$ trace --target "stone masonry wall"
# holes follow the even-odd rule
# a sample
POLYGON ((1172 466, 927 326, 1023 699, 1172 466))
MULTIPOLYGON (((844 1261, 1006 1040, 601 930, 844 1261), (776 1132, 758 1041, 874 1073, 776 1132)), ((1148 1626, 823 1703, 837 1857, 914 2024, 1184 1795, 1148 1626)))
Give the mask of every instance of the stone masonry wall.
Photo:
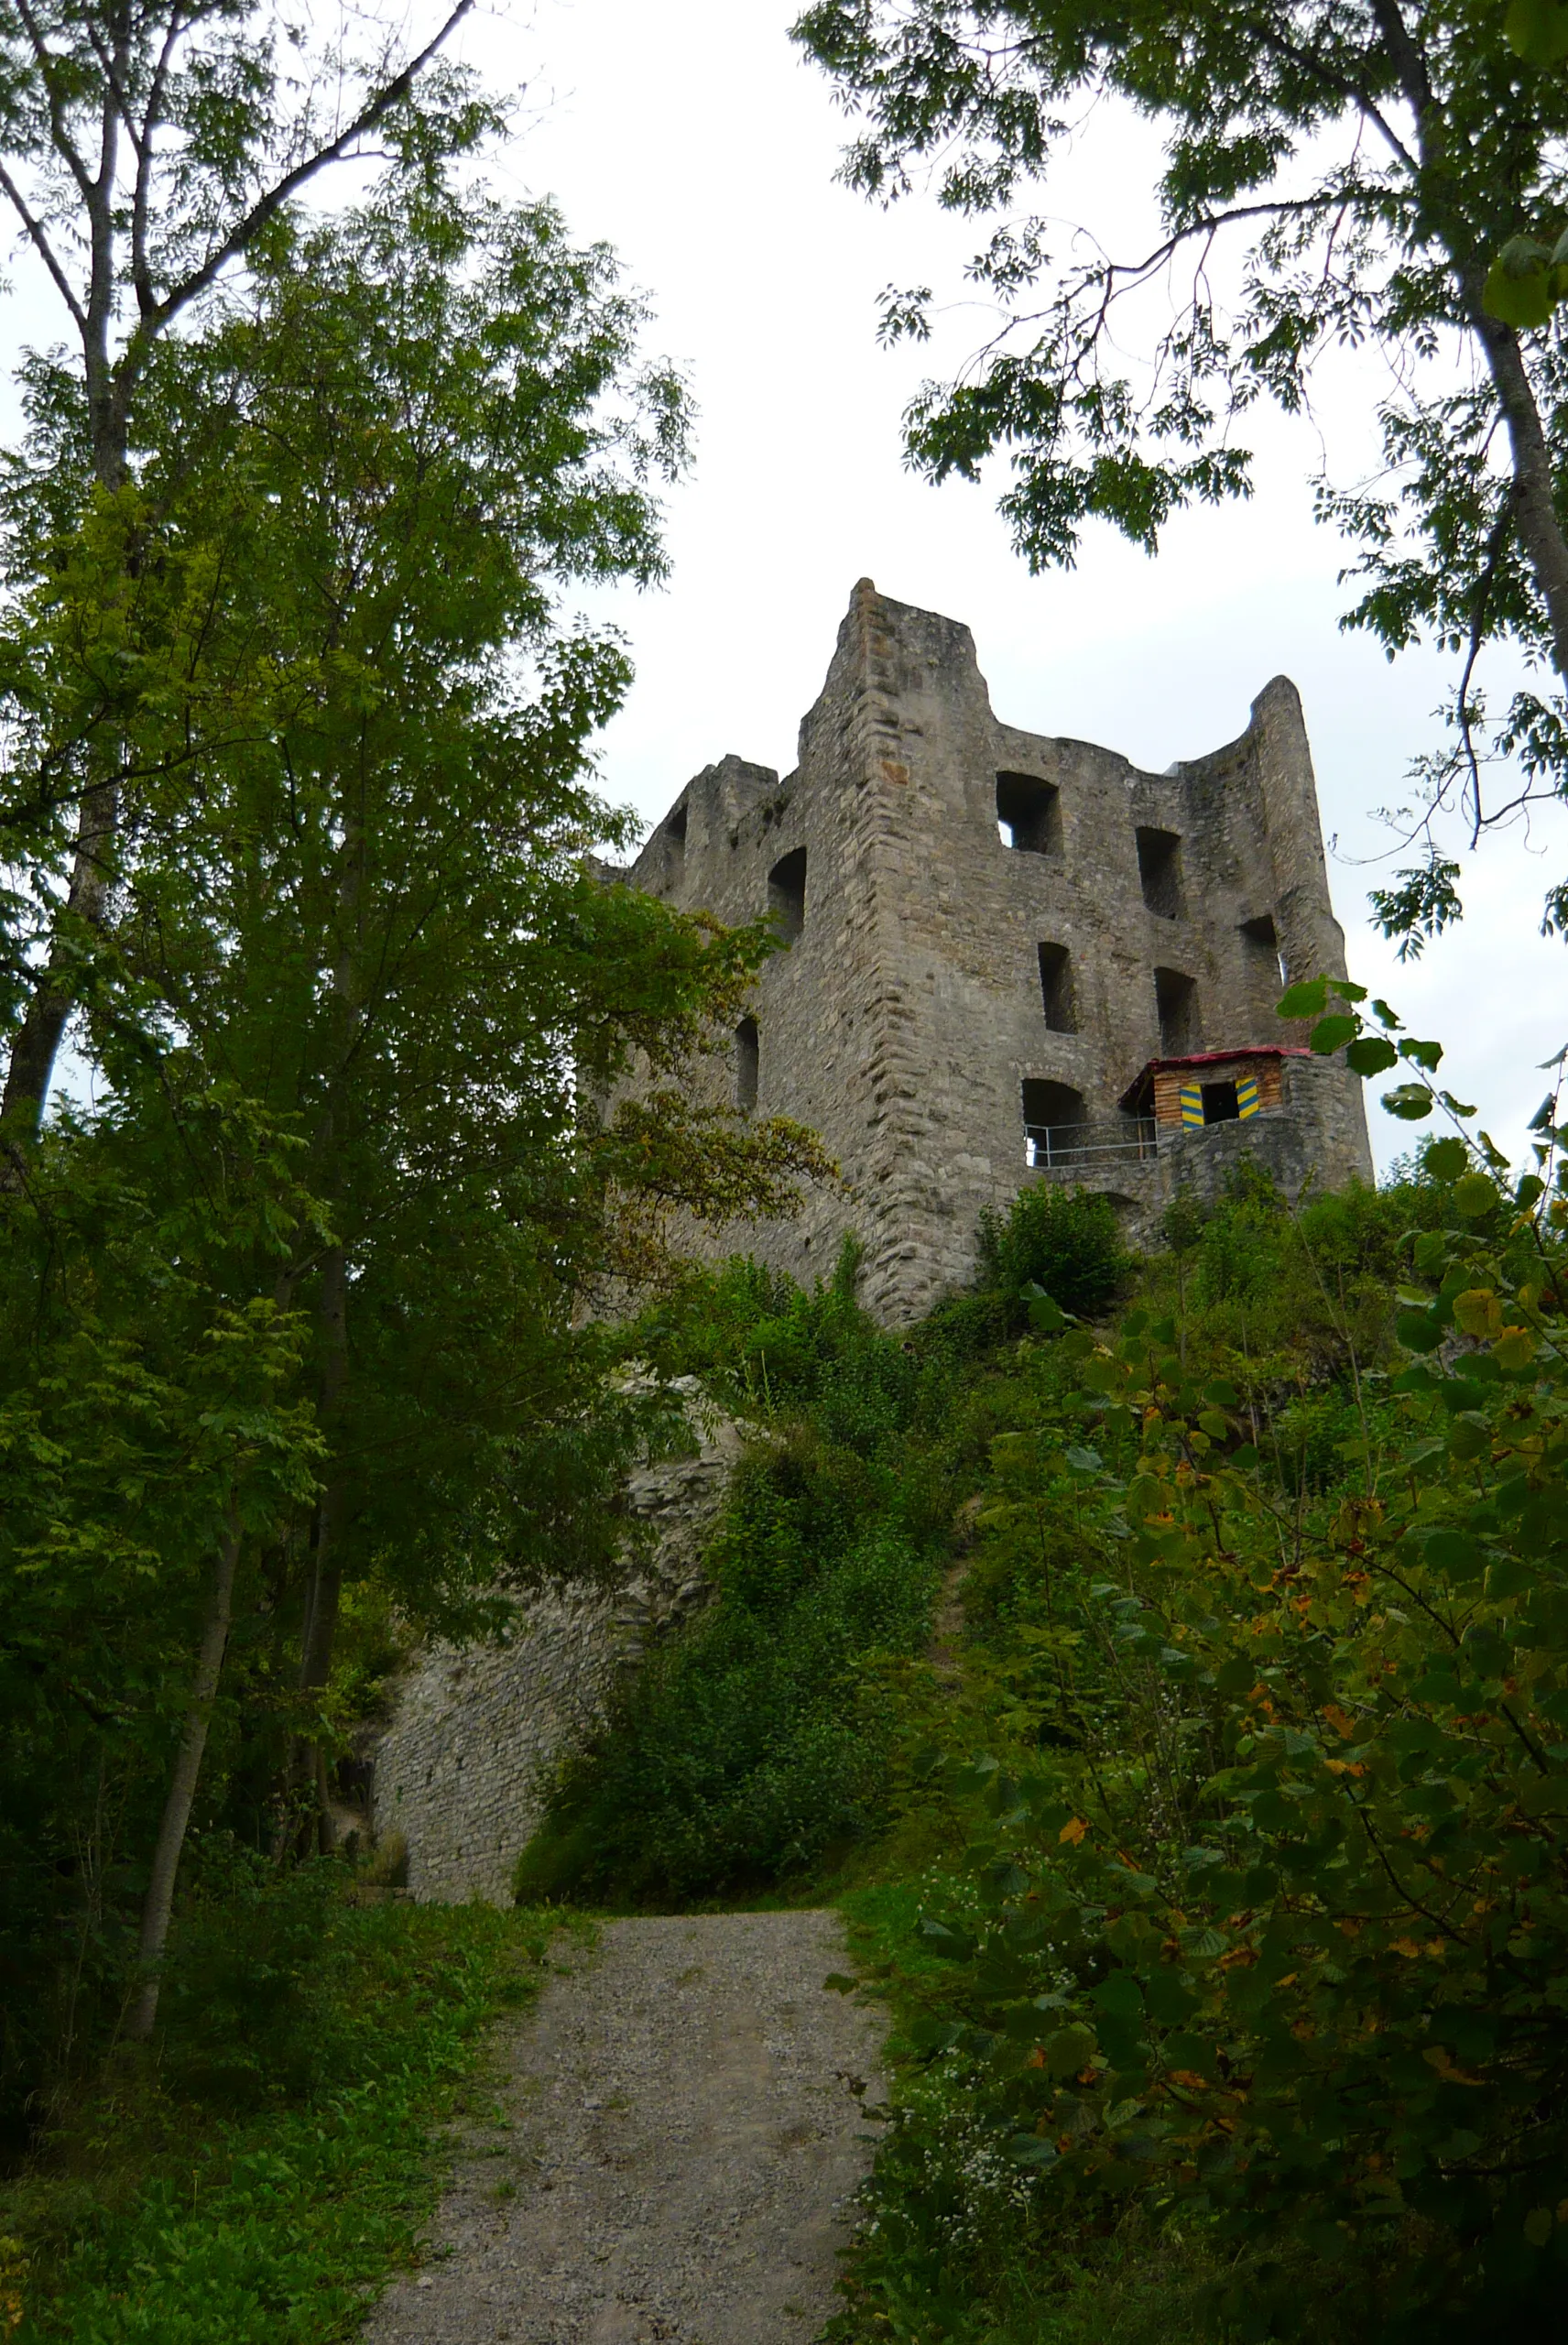
POLYGON ((690 1615, 707 1597, 700 1559, 743 1442, 742 1430, 728 1421, 702 1415, 691 1387, 699 1445, 696 1456, 643 1467, 630 1477, 624 1495, 627 1515, 645 1535, 628 1539, 625 1575, 613 1585, 546 1590, 520 1600, 506 1643, 459 1649, 437 1643, 421 1655, 398 1689, 392 1718, 373 1755, 372 1820, 378 1838, 399 1833, 407 1844, 409 1890, 420 1902, 509 1901, 516 1860, 541 1820, 544 1789, 560 1759, 601 1724, 616 1688, 640 1660, 648 1641, 690 1615))
MULTIPOLYGON (((968 629, 948 618, 892 602, 863 580, 855 591, 822 695, 801 724, 797 770, 786 778, 732 756, 694 777, 626 876, 633 885, 731 922, 751 921, 782 900, 771 878, 804 853, 804 919, 756 987, 755 1112, 789 1114, 818 1130, 843 1169, 848 1190, 818 1192, 798 1221, 730 1228, 696 1240, 709 1254, 748 1251, 807 1281, 828 1271, 844 1230, 854 1228, 866 1248, 862 1298, 885 1321, 909 1319, 971 1273, 981 1211, 1004 1206, 1029 1179, 1021 1101, 1025 1081, 1056 1085, 1087 1123, 1115 1118, 1128 1085, 1157 1056, 1306 1040, 1274 1014, 1282 975, 1345 974, 1343 938, 1329 900, 1310 752, 1296 690, 1278 677, 1257 698, 1246 733, 1210 757, 1146 774, 1112 751, 1008 727, 995 716, 968 629), (1036 850, 1005 843, 998 827, 998 786, 1046 786, 1051 819, 1036 850), (1163 896, 1139 866, 1140 832, 1176 841, 1163 896), (1041 947, 1063 955, 1065 1016, 1051 1018, 1042 993, 1041 947), (1182 1040, 1160 1008, 1175 980, 1186 987, 1182 1040)), ((1336 1062, 1298 1085, 1291 1140, 1253 1119, 1237 1145, 1309 1164, 1324 1185, 1372 1174, 1359 1084, 1336 1062)), ((1158 1171, 1132 1181, 1127 1202, 1137 1213, 1171 1184, 1158 1171)), ((738 1052, 733 1070, 711 1061, 693 1079, 715 1091, 745 1079, 738 1052)), ((1207 1186, 1197 1154, 1223 1126, 1186 1142, 1187 1178, 1207 1186)), ((1091 1181, 1120 1194, 1118 1175, 1091 1181)))

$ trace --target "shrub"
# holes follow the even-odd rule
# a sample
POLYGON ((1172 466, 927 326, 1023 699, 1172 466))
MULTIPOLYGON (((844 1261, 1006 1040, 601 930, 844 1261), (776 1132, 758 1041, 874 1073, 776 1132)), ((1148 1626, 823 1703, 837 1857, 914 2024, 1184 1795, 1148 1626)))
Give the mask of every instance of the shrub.
POLYGON ((1115 1207, 1106 1196, 1040 1180, 1022 1189, 1005 1215, 986 1213, 980 1227, 981 1283, 1002 1296, 1012 1325, 1021 1327, 1028 1316, 1024 1291, 1032 1284, 1042 1288, 1061 1308, 1081 1317, 1094 1318, 1106 1310, 1127 1281, 1133 1262, 1124 1245, 1115 1207))
POLYGON ((313 2087, 326 2050, 322 1958, 333 1906, 341 1890, 342 1868, 323 1860, 280 1871, 250 1850, 208 1847, 201 1852, 201 1888, 181 1911, 160 2001, 165 2076, 172 2092, 236 2112, 303 2099, 313 2087))
POLYGON ((935 1569, 898 1525, 889 1480, 850 1450, 802 1434, 757 1456, 737 1474, 710 1561, 717 1600, 682 1636, 651 1657, 607 1731, 563 1771, 544 1828, 519 1861, 519 1897, 573 1891, 631 1900, 690 1898, 797 1871, 871 1829, 884 1811, 888 1725, 873 1663, 877 1655, 914 1652, 926 1635, 935 1569))
MULTIPOLYGON (((1507 1189, 1453 1140, 1433 1149, 1413 1236, 1363 1193, 1317 1207, 1317 1261, 1409 1260, 1395 1372, 1305 1427, 1301 1488, 1281 1487, 1226 1380, 1203 1367, 1177 1314, 1130 1313, 1113 1345, 1074 1331, 1055 1347, 1077 1361, 1094 1446, 1070 1423, 1038 1423, 996 1444, 1003 1588, 1032 1678, 1013 1673, 1041 1727, 1064 1723, 1062 1751, 1005 1753, 955 1779, 987 1794, 969 1866, 982 1903, 927 1922, 927 1943, 953 1961, 953 2015, 931 2023, 929 2049, 959 2049, 990 2126, 1065 2230, 1105 2230, 1130 2200, 1202 2225, 1248 2275, 1214 2306, 1215 2330, 1232 2338, 1326 2333, 1338 2340, 1557 2334, 1568 2250, 1568 1346, 1561 1289, 1568 1199, 1550 1200, 1535 1174, 1507 1189), (1019 1598, 1030 1543, 1042 1560, 1032 1606, 1019 1598)), ((1256 1195, 1232 1217, 1268 1227, 1256 1195)))

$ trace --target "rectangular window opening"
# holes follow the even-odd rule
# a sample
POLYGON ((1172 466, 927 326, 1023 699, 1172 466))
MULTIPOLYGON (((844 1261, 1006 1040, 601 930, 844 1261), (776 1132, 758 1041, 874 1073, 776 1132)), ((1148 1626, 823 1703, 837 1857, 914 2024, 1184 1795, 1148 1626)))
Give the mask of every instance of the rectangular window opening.
POLYGON ((759 1034, 756 1020, 748 1015, 741 1020, 735 1031, 734 1062, 735 1105, 743 1112, 749 1112, 755 1107, 757 1098, 759 1074, 759 1034))
POLYGON ((1060 854, 1062 846, 1062 820, 1058 787, 1038 777, 1000 771, 996 778, 996 807, 999 833, 1005 844, 1015 851, 1048 855, 1060 854))
POLYGON ((1239 1119, 1239 1108, 1236 1081, 1221 1081, 1203 1084, 1202 1089, 1204 1125, 1239 1119))
POLYGON ((1277 971, 1281 988, 1288 987, 1289 979, 1286 962, 1273 918, 1266 914, 1241 923, 1241 933, 1249 951, 1261 965, 1268 964, 1270 979, 1277 971))
POLYGON ((1163 830, 1140 827, 1136 830, 1136 844, 1142 894, 1147 908, 1157 915, 1169 918, 1181 917, 1184 911, 1180 835, 1163 830))
POLYGON ((1157 967, 1154 974, 1161 1055, 1168 1058, 1185 1056, 1199 1049, 1195 981, 1191 976, 1172 969, 1157 967))
POLYGON ((1052 1031, 1073 1033, 1077 1031, 1077 1018, 1070 954, 1064 945, 1043 942, 1038 945, 1039 970, 1046 1027, 1052 1031))
POLYGON ((806 849, 800 846, 774 865, 768 880, 768 903, 786 946, 791 945, 803 931, 806 898, 806 849))

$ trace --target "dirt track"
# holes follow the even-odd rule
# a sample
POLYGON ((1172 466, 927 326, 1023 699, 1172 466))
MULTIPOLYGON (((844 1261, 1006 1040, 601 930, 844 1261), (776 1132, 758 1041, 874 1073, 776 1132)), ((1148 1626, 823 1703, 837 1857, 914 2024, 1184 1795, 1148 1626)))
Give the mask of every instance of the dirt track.
POLYGON ((577 1957, 498 2049, 506 2127, 471 2132, 436 2231, 437 2256, 419 2277, 396 2284, 365 2325, 369 2345, 811 2345, 831 2313, 845 2205, 872 2154, 857 2087, 871 2103, 881 2101, 877 2016, 822 1983, 844 1962, 839 1923, 832 1913, 792 1913, 624 1920, 604 1925, 597 1951, 577 1957))

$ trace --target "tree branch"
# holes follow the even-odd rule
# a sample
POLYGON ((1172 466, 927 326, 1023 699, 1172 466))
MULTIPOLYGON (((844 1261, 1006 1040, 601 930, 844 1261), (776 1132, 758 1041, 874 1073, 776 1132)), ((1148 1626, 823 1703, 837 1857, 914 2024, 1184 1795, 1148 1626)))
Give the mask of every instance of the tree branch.
POLYGON ((57 90, 53 71, 56 60, 35 20, 27 0, 16 0, 18 16, 27 34, 48 100, 52 142, 71 171, 83 200, 91 203, 94 184, 66 128, 64 112, 57 90))
POLYGON ((85 313, 49 241, 41 224, 36 219, 3 162, 0 162, 0 189, 16 212, 25 231, 43 262, 79 331, 85 333, 86 324, 85 313))
POLYGON ((353 122, 334 139, 290 170, 257 201, 224 240, 195 271, 170 290, 144 321, 148 339, 211 286, 228 262, 242 254, 296 192, 330 164, 343 158, 358 139, 378 125, 401 100, 474 5, 474 0, 459 0, 433 38, 411 61, 364 106, 353 122))

